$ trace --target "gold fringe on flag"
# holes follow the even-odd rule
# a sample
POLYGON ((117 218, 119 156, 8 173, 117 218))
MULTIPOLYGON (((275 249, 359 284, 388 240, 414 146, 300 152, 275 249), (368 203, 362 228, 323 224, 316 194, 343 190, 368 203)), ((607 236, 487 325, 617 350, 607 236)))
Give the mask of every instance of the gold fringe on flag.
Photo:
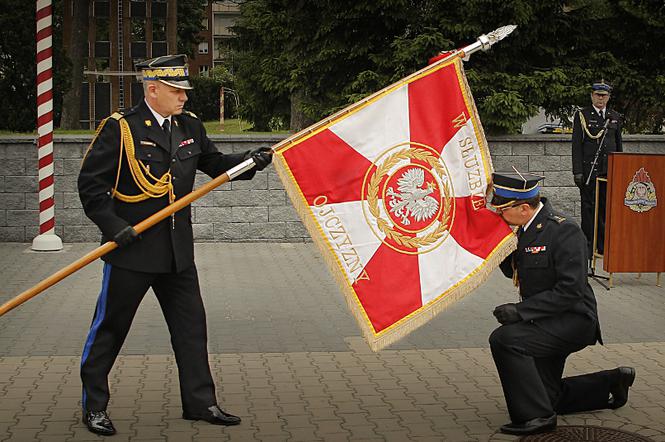
POLYGON ((359 325, 371 349, 376 352, 399 340, 426 323, 436 315, 464 297, 485 281, 493 270, 516 248, 517 240, 515 234, 509 234, 490 254, 483 264, 462 280, 432 301, 379 333, 375 331, 356 294, 324 231, 320 227, 311 208, 297 185, 295 179, 281 153, 277 150, 273 159, 273 164, 292 202, 295 209, 316 245, 319 249, 331 273, 341 288, 348 306, 359 325))

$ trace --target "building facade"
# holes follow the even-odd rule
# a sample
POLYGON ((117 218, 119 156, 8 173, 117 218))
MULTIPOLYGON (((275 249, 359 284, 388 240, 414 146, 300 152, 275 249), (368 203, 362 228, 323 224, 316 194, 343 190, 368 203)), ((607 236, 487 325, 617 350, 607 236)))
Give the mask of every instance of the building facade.
MULTIPOLYGON (((142 85, 135 73, 135 64, 143 60, 176 52, 177 48, 177 0, 94 0, 88 2, 88 55, 84 73, 84 81, 81 87, 81 127, 85 129, 94 129, 101 120, 117 109, 130 107, 138 102, 143 96, 142 85)), ((73 24, 73 4, 75 0, 65 0, 64 5, 64 41, 68 42, 73 24)))
MULTIPOLYGON (((80 123, 82 129, 94 129, 101 120, 117 109, 134 106, 144 96, 140 80, 135 74, 135 64, 146 59, 177 53, 177 0, 94 0, 88 2, 88 52, 81 91, 80 123)), ((233 35, 231 28, 240 13, 239 1, 207 1, 206 15, 201 27, 200 35, 202 39, 190 60, 190 75, 208 75, 211 68, 228 60, 229 42, 233 35)), ((75 0, 65 0, 64 5, 64 41, 68 42, 73 24, 73 4, 75 0)))
POLYGON ((207 2, 206 11, 206 17, 202 25, 202 29, 199 35, 202 39, 196 49, 194 56, 190 60, 190 75, 208 75, 210 70, 214 67, 221 64, 232 65, 230 45, 230 42, 235 36, 231 29, 235 23, 240 14, 239 0, 225 0, 223 1, 211 1, 207 2))

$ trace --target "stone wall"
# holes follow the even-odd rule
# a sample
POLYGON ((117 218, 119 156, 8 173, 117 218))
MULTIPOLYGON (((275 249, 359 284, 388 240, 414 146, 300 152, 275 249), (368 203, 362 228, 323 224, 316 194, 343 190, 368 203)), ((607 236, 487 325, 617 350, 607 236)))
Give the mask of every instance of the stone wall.
MULTIPOLYGON (((227 183, 193 203, 193 222, 196 241, 231 241, 236 242, 259 241, 292 242, 310 241, 309 236, 297 216, 274 169, 270 167, 256 175, 253 180, 227 183)), ((521 171, 530 171, 545 176, 543 194, 549 197, 557 208, 579 220, 579 194, 571 178, 570 135, 523 135, 506 137, 490 137, 488 140, 495 170, 508 172, 513 164, 521 171)), ((0 136, 0 242, 30 242, 38 234, 37 151, 34 137, 0 136)), ((76 181, 82 157, 92 136, 56 136, 54 140, 55 200, 56 233, 65 243, 98 241, 100 236, 97 228, 86 217, 81 207, 76 188, 76 181)), ((277 144, 284 136, 213 136, 212 138, 223 153, 237 152, 260 146, 277 144)), ((626 135, 623 140, 626 152, 665 153, 665 136, 626 135)), ((209 179, 202 174, 197 179, 196 188, 209 179)))

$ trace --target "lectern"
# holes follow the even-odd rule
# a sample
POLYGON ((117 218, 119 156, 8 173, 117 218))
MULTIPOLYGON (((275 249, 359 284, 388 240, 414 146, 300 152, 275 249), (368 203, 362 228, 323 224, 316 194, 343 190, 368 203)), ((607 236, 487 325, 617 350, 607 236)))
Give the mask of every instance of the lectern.
POLYGON ((657 285, 660 286, 660 273, 665 271, 665 154, 611 153, 608 159, 608 175, 603 269, 610 274, 609 282, 611 287, 613 273, 657 273, 657 285))

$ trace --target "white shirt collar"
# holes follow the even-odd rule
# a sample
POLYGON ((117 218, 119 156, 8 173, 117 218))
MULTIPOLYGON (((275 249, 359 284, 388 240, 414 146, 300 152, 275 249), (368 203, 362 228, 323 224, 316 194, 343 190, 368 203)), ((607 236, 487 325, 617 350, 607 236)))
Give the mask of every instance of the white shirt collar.
POLYGON ((169 120, 170 125, 171 123, 171 116, 165 117, 164 117, 157 112, 148 104, 147 100, 144 99, 145 103, 155 118, 160 128, 162 127, 164 120, 169 120))
POLYGON ((593 106, 596 112, 602 115, 604 115, 606 111, 606 108, 602 110, 594 106, 593 106))
POLYGON ((539 205, 535 212, 529 221, 523 226, 523 229, 525 232, 536 217, 540 211, 544 206, 542 202, 539 202, 539 205))

